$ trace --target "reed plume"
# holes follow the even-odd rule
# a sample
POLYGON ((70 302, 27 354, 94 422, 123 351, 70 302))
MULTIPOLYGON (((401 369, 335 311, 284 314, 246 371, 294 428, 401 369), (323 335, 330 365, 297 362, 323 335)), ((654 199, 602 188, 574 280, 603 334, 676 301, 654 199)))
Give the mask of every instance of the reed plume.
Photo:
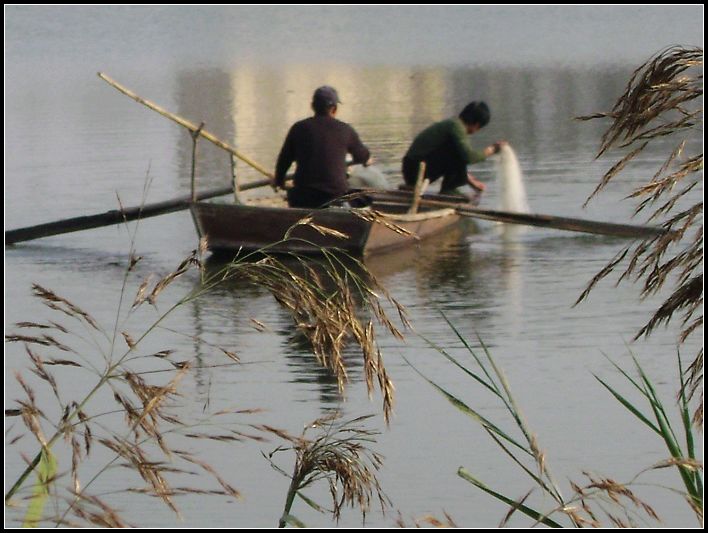
MULTIPOLYGON (((175 496, 205 491, 187 486, 174 487, 172 482, 194 474, 194 467, 211 476, 217 485, 205 492, 234 500, 240 493, 211 466, 194 455, 174 447, 174 437, 187 433, 185 429, 206 421, 184 420, 181 414, 179 383, 192 369, 191 362, 175 360, 173 349, 154 353, 141 351, 145 338, 177 308, 195 295, 189 294, 160 315, 138 335, 127 329, 127 319, 146 301, 157 304, 159 295, 177 278, 193 268, 202 269, 199 253, 196 249, 173 271, 159 279, 148 292, 148 282, 140 285, 137 297, 127 312, 119 307, 113 327, 104 327, 89 313, 65 297, 37 283, 32 286, 33 295, 55 315, 52 320, 18 322, 15 327, 21 332, 11 332, 5 336, 6 343, 18 343, 23 346, 29 362, 30 379, 22 372, 16 372, 16 380, 24 396, 14 399, 15 405, 5 411, 7 418, 19 417, 25 429, 12 424, 5 439, 13 444, 30 434, 41 449, 4 496, 6 505, 23 525, 37 525, 120 527, 129 525, 105 498, 90 493, 97 477, 112 475, 113 466, 119 465, 135 473, 139 483, 134 486, 116 486, 114 493, 144 494, 157 498, 179 516, 175 496), (40 405, 37 386, 50 388, 55 404, 40 405), (110 459, 102 464, 96 464, 96 446, 108 450, 110 459), (156 361, 157 367, 145 372, 137 361, 156 361), (92 376, 94 381, 83 393, 77 385, 92 376), (70 465, 56 465, 58 456, 70 456, 70 465), (33 471, 39 479, 32 487, 28 487, 33 471), (106 396, 113 399, 113 406, 105 408, 106 396), (68 372, 57 373, 57 368, 65 368, 68 372), (57 352, 68 354, 57 358, 57 352), (48 497, 54 504, 47 506, 48 497)), ((247 411, 213 414, 235 425, 247 411)), ((234 440, 263 440, 262 435, 252 435, 233 430, 234 440)), ((191 433, 190 438, 217 440, 213 434, 191 433)), ((231 352, 221 349, 231 364, 238 364, 231 352)), ((127 272, 131 272, 136 263, 132 253, 127 272)), ((126 274, 119 302, 128 286, 126 274)))
MULTIPOLYGON (((382 353, 376 342, 376 322, 398 339, 404 338, 402 332, 389 317, 383 306, 382 301, 391 305, 397 312, 404 328, 409 326, 405 310, 357 259, 322 249, 322 259, 317 262, 294 255, 279 256, 269 255, 266 248, 257 255, 238 258, 207 280, 207 285, 233 279, 246 280, 269 290, 277 302, 292 316, 296 330, 306 337, 317 361, 336 377, 340 391, 343 392, 349 377, 344 355, 345 348, 352 342, 361 349, 366 386, 370 396, 377 387, 382 395, 383 411, 386 421, 390 420, 393 409, 395 388, 386 370, 382 353)), ((310 224, 305 218, 301 223, 310 224)))
MULTIPOLYGON (((578 118, 582 120, 605 119, 611 122, 603 137, 597 157, 607 154, 611 149, 628 150, 627 154, 606 173, 586 203, 593 198, 649 146, 659 142, 673 141, 675 146, 658 170, 646 183, 636 188, 628 197, 639 202, 634 215, 650 210, 649 220, 660 221, 668 233, 629 245, 592 279, 576 303, 582 301, 597 283, 616 269, 624 259, 629 265, 621 272, 619 280, 631 280, 642 284, 641 297, 655 294, 667 284, 674 285, 671 293, 634 337, 648 336, 659 326, 671 322, 678 314, 681 327, 677 342, 682 343, 703 326, 703 201, 698 192, 703 182, 703 153, 695 140, 702 130, 703 62, 703 48, 671 47, 657 54, 635 70, 624 91, 611 111, 578 118)), ((694 394, 702 384, 703 349, 701 348, 687 370, 689 396, 694 394)), ((702 425, 702 408, 695 411, 696 422, 702 425)))
POLYGON ((327 483, 332 502, 331 514, 335 520, 339 520, 343 506, 358 507, 364 518, 370 509, 372 501, 375 497, 383 512, 390 504, 390 500, 383 492, 376 475, 383 463, 383 457, 369 448, 374 441, 375 432, 359 425, 371 416, 364 416, 342 422, 339 413, 334 413, 307 425, 300 436, 296 437, 280 433, 279 435, 289 441, 290 446, 278 447, 265 457, 278 472, 291 479, 282 515, 279 522, 281 529, 289 524, 300 526, 304 525, 291 513, 296 496, 321 513, 324 509, 301 492, 322 480, 327 483), (274 454, 290 451, 295 453, 295 466, 292 474, 288 474, 273 461, 274 454), (307 431, 320 430, 320 434, 313 438, 308 438, 307 431))

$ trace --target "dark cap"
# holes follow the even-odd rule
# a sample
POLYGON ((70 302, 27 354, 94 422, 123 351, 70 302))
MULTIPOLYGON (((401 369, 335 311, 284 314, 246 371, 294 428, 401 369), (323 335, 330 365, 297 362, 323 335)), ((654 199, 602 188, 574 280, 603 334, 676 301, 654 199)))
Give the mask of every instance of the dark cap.
POLYGON ((337 91, 331 86, 321 86, 314 92, 313 99, 313 104, 320 104, 328 107, 331 106, 335 106, 342 101, 339 99, 337 91))

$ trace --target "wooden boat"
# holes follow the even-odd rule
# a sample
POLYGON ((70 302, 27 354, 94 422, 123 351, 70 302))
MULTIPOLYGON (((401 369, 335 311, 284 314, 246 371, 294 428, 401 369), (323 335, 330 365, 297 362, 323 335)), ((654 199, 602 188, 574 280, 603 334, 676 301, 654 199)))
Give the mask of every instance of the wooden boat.
MULTIPOLYGON (((190 207, 199 237, 206 237, 208 248, 214 252, 227 252, 264 250, 273 253, 318 253, 323 249, 338 249, 357 256, 367 255, 411 244, 437 233, 458 222, 460 217, 454 208, 438 208, 422 207, 415 213, 408 213, 412 199, 412 193, 401 191, 366 191, 366 207, 356 208, 341 206, 313 210, 287 207, 284 203, 278 206, 197 202, 190 207)), ((423 198, 454 202, 462 206, 476 205, 460 197, 425 194, 423 198)))

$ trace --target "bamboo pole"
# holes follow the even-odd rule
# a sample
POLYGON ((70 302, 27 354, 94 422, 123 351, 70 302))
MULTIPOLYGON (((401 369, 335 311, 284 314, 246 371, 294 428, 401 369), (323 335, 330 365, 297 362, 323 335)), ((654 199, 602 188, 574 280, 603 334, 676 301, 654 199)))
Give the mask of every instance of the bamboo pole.
POLYGON ((197 144, 199 135, 205 124, 202 122, 194 133, 190 131, 190 135, 192 139, 192 151, 191 172, 191 176, 190 183, 192 202, 196 201, 196 170, 197 148, 197 144))
POLYGON ((198 134, 215 145, 229 152, 259 172, 274 181, 274 175, 258 163, 241 153, 234 147, 216 137, 215 135, 203 129, 189 121, 179 116, 168 111, 156 104, 139 96, 103 73, 99 72, 98 76, 119 91, 140 103, 193 132, 193 133, 198 134))
POLYGON ((426 180, 424 179, 426 167, 426 162, 421 161, 419 165, 419 169, 413 193, 413 198, 411 206, 408 211, 409 214, 414 214, 418 212, 421 196, 424 188, 427 188, 426 180))
POLYGON ((230 161, 231 177, 233 185, 234 193, 234 203, 239 204, 243 203, 240 196, 241 186, 239 176, 237 172, 236 159, 233 154, 229 154, 230 161))

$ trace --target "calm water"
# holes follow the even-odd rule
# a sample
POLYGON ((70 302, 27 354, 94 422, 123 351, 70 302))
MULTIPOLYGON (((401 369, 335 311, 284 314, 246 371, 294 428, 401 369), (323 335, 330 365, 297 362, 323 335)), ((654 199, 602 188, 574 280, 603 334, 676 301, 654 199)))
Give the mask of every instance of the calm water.
MULTIPOLYGON (((414 134, 428 123, 457 113, 470 99, 486 99, 492 110, 492 123, 472 139, 478 147, 507 138, 521 159, 531 211, 626 223, 633 207, 621 199, 659 166, 669 147, 657 146, 583 211, 580 206, 612 162, 594 159, 603 125, 573 121, 574 116, 610 109, 637 63, 670 43, 695 44, 703 38, 699 7, 476 8, 446 8, 199 8, 6 8, 5 229, 102 211, 139 203, 146 178, 150 181, 148 203, 188 193, 191 142, 182 129, 119 94, 94 75, 100 69, 145 97, 208 128, 266 167, 272 167, 289 124, 307 115, 311 91, 320 84, 335 85, 343 99, 340 117, 355 126, 394 185, 399 162, 414 134), (441 28, 436 32, 425 31, 428 21, 441 28)), ((626 387, 603 354, 628 366, 630 349, 639 356, 669 402, 674 390, 675 331, 660 331, 650 339, 629 343, 661 299, 640 302, 636 287, 603 283, 581 306, 572 306, 588 281, 623 247, 620 240, 539 229, 502 234, 494 224, 469 222, 415 249, 370 258, 365 263, 408 310, 416 330, 461 358, 469 357, 439 315, 442 310, 468 340, 480 335, 504 369, 558 479, 582 482, 583 469, 624 481, 665 457, 664 449, 599 386, 593 373, 626 387)), ((425 515, 449 513, 460 526, 496 527, 507 509, 454 475, 460 465, 514 498, 531 488, 474 422, 457 412, 402 359, 508 428, 502 409, 412 332, 403 343, 381 333, 379 341, 396 390, 396 413, 388 430, 381 421, 379 397, 369 401, 354 348, 347 356, 353 368, 345 399, 294 336, 292 321, 265 290, 235 283, 179 309, 164 326, 152 333, 144 350, 175 349, 181 360, 195 359, 197 369, 183 381, 179 412, 192 421, 207 409, 260 408, 265 412, 239 418, 239 423, 267 423, 298 434, 307 422, 337 407, 350 417, 374 413, 373 427, 383 430, 376 449, 387 457, 380 479, 395 509, 386 516, 372 511, 367 526, 392 526, 398 511, 407 523, 425 515), (243 365, 211 368, 226 361, 214 345, 237 351, 243 365), (258 332, 252 318, 267 326, 258 332)), ((39 283, 74 301, 112 330, 131 237, 125 228, 111 227, 39 240, 5 250, 5 332, 17 321, 49 319, 48 311, 31 298, 31 283, 39 283)), ((245 497, 240 503, 197 497, 181 498, 182 521, 149 499, 119 496, 110 501, 139 526, 275 526, 289 484, 261 457, 280 443, 201 444, 176 442, 200 450, 245 497)), ((134 244, 142 259, 128 288, 129 299, 145 276, 170 272, 197 244, 190 214, 183 212, 143 221, 134 244)), ((694 526, 694 520, 679 497, 651 486, 638 489, 671 526, 694 526)), ((226 184, 229 172, 227 155, 203 144, 197 175, 204 187, 226 184)), ((21 396, 12 372, 27 365, 21 346, 6 346, 5 406, 21 396)), ((18 451, 33 452, 27 437, 6 451, 6 486, 23 466, 18 451)), ((180 278, 160 302, 160 311, 199 284, 196 275, 180 278)), ((117 470, 99 479, 97 493, 141 482, 117 470)), ((134 314, 123 327, 136 337, 158 314, 147 308, 134 314)), ((496 207, 498 189, 490 162, 476 172, 489 185, 484 206, 496 207)), ((63 396, 71 400, 92 384, 92 377, 58 374, 70 383, 63 396)), ((292 512, 309 525, 327 527, 331 521, 299 503, 292 512)), ((679 487, 678 475, 664 471, 645 481, 679 487)), ((101 398, 88 410, 94 414, 113 407, 111 398, 101 398)), ((346 512, 339 526, 361 525, 357 513, 346 512)), ((324 504, 327 495, 323 486, 309 494, 324 504)), ((238 167, 245 179, 260 178, 252 169, 238 167)), ((694 354, 699 338, 684 350, 694 354)))

